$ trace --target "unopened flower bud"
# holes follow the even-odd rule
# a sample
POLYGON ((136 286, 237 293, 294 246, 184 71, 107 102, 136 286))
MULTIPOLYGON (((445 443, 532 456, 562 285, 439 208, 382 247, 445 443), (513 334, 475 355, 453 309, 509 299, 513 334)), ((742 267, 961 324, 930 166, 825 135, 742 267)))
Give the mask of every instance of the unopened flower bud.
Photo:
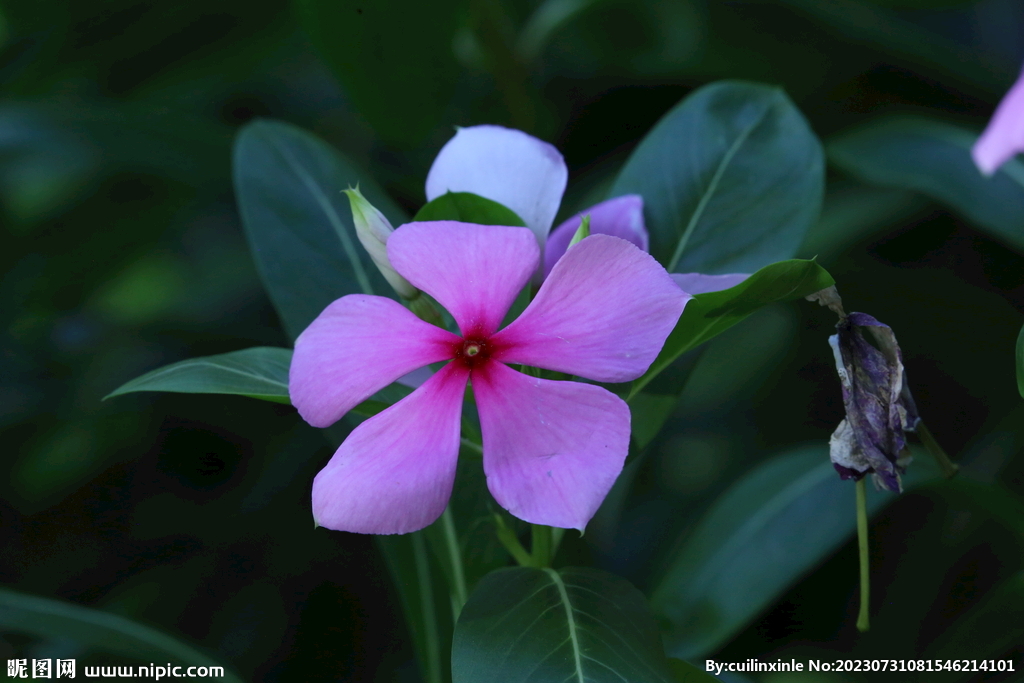
POLYGON ((397 293, 405 299, 415 299, 420 292, 393 268, 387 256, 386 243, 394 229, 384 215, 365 199, 358 188, 344 190, 349 198, 357 237, 381 273, 397 293))

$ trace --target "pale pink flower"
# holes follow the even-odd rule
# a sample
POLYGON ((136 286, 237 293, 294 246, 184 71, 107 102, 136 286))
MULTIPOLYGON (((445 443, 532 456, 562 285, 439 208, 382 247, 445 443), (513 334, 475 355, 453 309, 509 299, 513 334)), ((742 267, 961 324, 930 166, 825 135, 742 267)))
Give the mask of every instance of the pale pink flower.
POLYGON ((985 130, 972 148, 972 158, 979 169, 986 175, 992 175, 1007 161, 1024 149, 1024 71, 1000 103, 985 130))
POLYGON ((313 483, 313 513, 318 525, 351 532, 386 534, 411 532, 427 526, 442 514, 452 491, 460 442, 461 407, 466 384, 471 381, 480 418, 487 485, 495 500, 512 514, 528 522, 583 530, 623 468, 630 435, 630 410, 620 398, 600 387, 582 382, 541 380, 508 367, 523 364, 606 382, 625 382, 640 376, 653 361, 689 299, 654 259, 623 239, 595 234, 574 246, 559 260, 523 315, 503 329, 497 329, 515 297, 537 269, 541 257, 535 236, 527 229, 440 221, 408 224, 397 229, 387 241, 388 258, 396 271, 447 309, 458 323, 460 336, 426 323, 389 298, 351 294, 332 303, 297 339, 288 383, 292 401, 307 423, 326 428, 359 403, 403 375, 432 363, 449 361, 412 394, 354 429, 313 483))

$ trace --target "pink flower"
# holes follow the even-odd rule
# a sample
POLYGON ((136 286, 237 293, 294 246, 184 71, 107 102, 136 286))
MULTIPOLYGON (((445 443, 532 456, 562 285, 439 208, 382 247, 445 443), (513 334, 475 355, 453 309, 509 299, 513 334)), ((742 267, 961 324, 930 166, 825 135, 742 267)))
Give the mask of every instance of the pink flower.
POLYGON ((332 303, 296 340, 288 390, 302 417, 313 426, 328 427, 361 401, 407 373, 431 363, 449 361, 411 395, 356 427, 313 483, 313 512, 317 524, 333 529, 376 534, 408 533, 429 525, 442 514, 452 491, 459 447, 461 408, 465 388, 471 380, 480 418, 487 485, 497 502, 517 517, 533 523, 583 530, 619 474, 629 447, 630 415, 626 403, 595 384, 540 379, 515 371, 508 364, 523 364, 606 382, 624 382, 640 376, 653 361, 689 299, 654 259, 624 240, 604 235, 591 236, 570 249, 554 268, 523 315, 502 330, 497 329, 515 297, 537 269, 540 257, 537 241, 528 229, 442 221, 402 225, 389 237, 386 251, 395 270, 446 308, 458 323, 461 336, 423 322, 395 301, 381 297, 351 294, 332 303))
MULTIPOLYGON (((562 156, 555 147, 523 132, 494 125, 480 125, 458 129, 455 136, 444 145, 433 162, 426 181, 426 195, 429 202, 447 192, 470 192, 505 205, 519 215, 533 232, 543 251, 543 270, 538 276, 547 277, 566 250, 584 215, 590 215, 591 235, 604 234, 625 239, 644 251, 648 251, 649 239, 643 216, 643 198, 639 195, 625 195, 601 202, 569 218, 552 231, 551 227, 558 210, 567 183, 568 171, 562 156)), ((689 273, 672 275, 684 290, 692 294, 724 289, 740 282, 750 274, 708 275, 689 273)))
POLYGON ((991 175, 1008 160, 1019 152, 1024 151, 1024 71, 999 104, 989 124, 972 148, 972 156, 976 165, 986 175, 991 175))

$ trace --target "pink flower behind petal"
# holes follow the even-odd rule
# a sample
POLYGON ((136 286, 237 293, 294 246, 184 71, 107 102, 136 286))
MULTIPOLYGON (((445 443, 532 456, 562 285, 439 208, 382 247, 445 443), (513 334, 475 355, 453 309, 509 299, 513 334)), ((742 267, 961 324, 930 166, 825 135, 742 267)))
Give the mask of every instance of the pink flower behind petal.
POLYGON ((986 175, 993 175, 1002 164, 1024 149, 1024 71, 1000 103, 987 127, 972 148, 972 158, 979 169, 986 175))
POLYGON ((552 231, 545 246, 544 259, 544 274, 546 278, 555 264, 565 253, 568 246, 579 227, 584 215, 590 215, 590 233, 610 235, 627 240, 645 252, 649 250, 649 240, 643 217, 643 199, 638 195, 624 195, 597 204, 577 214, 564 222, 552 231))
POLYGON ((692 295, 725 290, 734 287, 747 279, 751 275, 746 273, 715 275, 707 275, 699 273, 672 273, 671 276, 674 282, 684 291, 692 295))

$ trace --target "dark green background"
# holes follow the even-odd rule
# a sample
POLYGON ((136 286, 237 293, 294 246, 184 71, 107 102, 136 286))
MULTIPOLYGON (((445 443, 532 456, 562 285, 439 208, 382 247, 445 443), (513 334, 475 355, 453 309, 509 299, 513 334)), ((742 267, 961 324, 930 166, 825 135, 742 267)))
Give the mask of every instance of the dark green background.
MULTIPOLYGON (((252 681, 416 681, 417 674, 395 595, 370 538, 312 529, 309 482, 331 453, 324 440, 287 406, 219 396, 135 395, 99 400, 126 380, 167 362, 259 345, 286 345, 286 337, 259 283, 241 231, 230 181, 231 140, 238 127, 257 117, 275 117, 314 131, 366 169, 410 216, 422 205, 425 171, 455 125, 498 123, 519 127, 557 144, 571 169, 564 216, 601 197, 625 157, 659 117, 697 86, 726 77, 782 86, 827 145, 852 127, 891 113, 922 115, 979 131, 1024 60, 1024 7, 1017 1, 599 1, 549 31, 539 30, 535 2, 518 0, 348 2, 95 2, 0 2, 0 431, 0 584, 29 593, 68 600, 131 617, 201 647, 252 681)), ((831 165, 824 214, 801 251, 830 269, 849 310, 863 311, 894 327, 921 413, 947 451, 970 462, 976 478, 1000 482, 1015 502, 1024 494, 1024 416, 1013 373, 1013 347, 1024 316, 1024 261, 1019 250, 920 194, 871 187, 831 165)), ((719 660, 817 656, 1024 656, 1024 597, 1002 583, 1021 569, 1024 542, 984 490, 936 486, 905 496, 873 520, 874 630, 857 635, 856 548, 848 542, 715 655, 719 660)), ((666 429, 637 468, 622 520, 615 529, 596 520, 585 541, 567 542, 558 564, 595 562, 647 590, 670 550, 711 500, 754 464, 785 448, 827 440, 843 411, 827 338, 835 318, 812 304, 785 304, 763 311, 712 342, 666 429)), ((1 632, 0 657, 77 656, 82 662, 123 662, 63 642, 1 632)))

